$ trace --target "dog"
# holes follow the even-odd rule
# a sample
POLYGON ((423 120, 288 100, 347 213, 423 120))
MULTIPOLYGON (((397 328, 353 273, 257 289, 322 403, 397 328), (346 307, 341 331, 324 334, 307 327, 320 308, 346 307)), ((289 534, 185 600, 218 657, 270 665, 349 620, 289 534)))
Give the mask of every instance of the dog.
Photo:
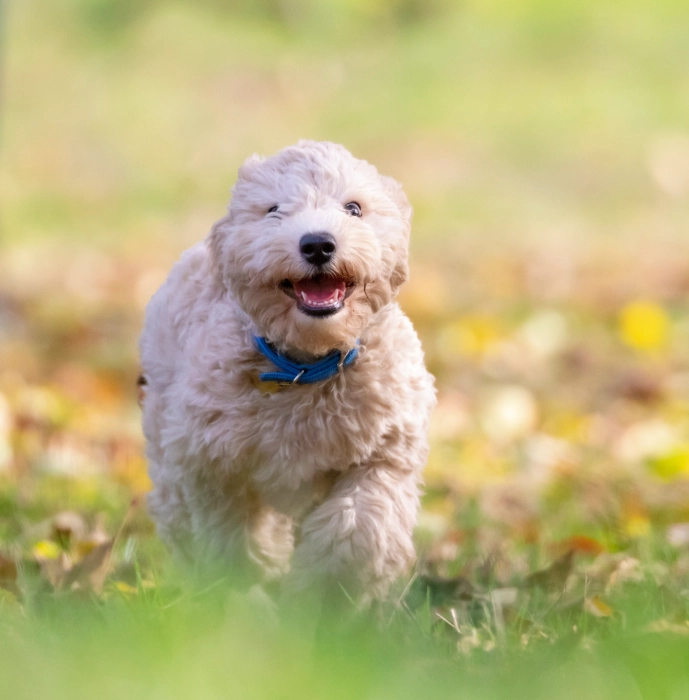
POLYGON ((159 533, 178 559, 197 567, 215 567, 247 582, 279 580, 281 598, 306 594, 317 586, 339 586, 362 604, 384 599, 392 583, 414 562, 413 530, 419 505, 421 477, 428 453, 427 427, 435 399, 434 380, 425 367, 421 344, 411 323, 394 299, 407 276, 411 207, 400 185, 338 144, 302 141, 267 158, 252 156, 240 167, 227 215, 215 224, 205 240, 185 252, 147 306, 140 345, 143 380, 143 424, 152 489, 148 503, 159 533))

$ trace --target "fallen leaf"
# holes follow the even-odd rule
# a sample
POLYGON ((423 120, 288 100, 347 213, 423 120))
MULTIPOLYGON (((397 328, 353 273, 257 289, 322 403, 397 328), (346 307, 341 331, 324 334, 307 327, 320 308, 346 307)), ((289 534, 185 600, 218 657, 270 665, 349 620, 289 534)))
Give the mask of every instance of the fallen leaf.
POLYGON ((415 609, 422 606, 429 599, 431 607, 438 607, 462 600, 471 600, 474 594, 474 589, 470 582, 464 577, 445 578, 437 576, 422 575, 417 577, 407 595, 406 601, 410 608, 415 609))
POLYGON ((92 531, 84 537, 77 540, 75 544, 74 551, 78 559, 82 559, 98 546, 111 540, 105 529, 103 522, 103 518, 99 516, 92 531))
POLYGON ((611 589, 624 583, 631 582, 640 582, 646 579, 638 559, 628 556, 624 556, 618 563, 615 569, 611 573, 606 588, 611 589))
POLYGON ((664 480, 669 481, 685 475, 689 473, 689 446, 685 444, 675 446, 670 450, 665 453, 651 457, 648 461, 648 467, 655 475, 664 480))
POLYGON ((679 548, 689 546, 689 523, 685 522, 683 523, 677 523, 668 527, 666 535, 668 542, 673 546, 679 548))
POLYGON ((117 532, 113 538, 97 545, 67 572, 62 585, 63 590, 73 589, 93 592, 97 594, 101 594, 106 579, 112 568, 112 551, 115 543, 121 538, 122 534, 134 511, 139 506, 139 499, 135 496, 131 501, 128 509, 124 516, 117 532))
POLYGON ((584 554, 597 556, 605 551, 605 547, 599 542, 591 537, 580 535, 576 535, 557 543, 557 547, 564 551, 572 550, 577 554, 584 554))
POLYGON ((611 617, 613 613, 613 609, 598 596, 596 595, 584 600, 584 610, 595 617, 611 617))
POLYGON ((116 590, 121 593, 126 597, 130 597, 134 596, 138 594, 138 589, 123 581, 116 581, 113 585, 116 590))
POLYGON ((662 619, 651 623, 646 626, 645 631, 653 633, 671 633, 689 637, 689 621, 685 621, 684 623, 675 623, 662 619))
POLYGON ((55 516, 52 523, 54 538, 64 550, 69 550, 73 542, 81 538, 86 530, 86 526, 83 519, 79 514, 72 511, 63 511, 55 516))
POLYGON ((626 305, 619 316, 619 330, 620 336, 624 343, 635 349, 643 351, 652 351, 660 349, 666 344, 669 334, 669 320, 667 314, 663 308, 657 304, 649 301, 639 300, 626 305))
POLYGON ((46 560, 57 559, 61 553, 61 549, 56 542, 49 540, 42 540, 37 542, 32 549, 32 553, 35 558, 40 561, 46 560))
POLYGON ((1 554, 0 555, 0 591, 7 591, 17 598, 21 598, 21 592, 17 584, 18 567, 14 559, 1 554))
POLYGON ((650 532, 651 528, 651 523, 649 518, 643 513, 633 513, 626 518, 623 524, 623 527, 625 534, 632 538, 638 538, 647 536, 650 532))
POLYGON ((639 370, 635 370, 626 372, 617 378, 613 386, 614 393, 628 400, 643 404, 656 404, 664 398, 665 394, 665 388, 661 378, 648 374, 643 373, 639 370))
POLYGON ((570 549, 561 557, 545 568, 529 575, 525 580, 526 587, 538 587, 547 590, 562 590, 565 586, 567 580, 572 570, 575 549, 570 549))
POLYGON ((42 578, 49 582, 55 590, 60 590, 67 573, 71 568, 71 561, 68 555, 64 552, 60 552, 56 558, 39 559, 39 568, 42 578))
POLYGON ((17 577, 17 566, 15 560, 0 553, 0 586, 4 582, 15 582, 17 577))
POLYGON ((113 539, 96 547, 79 562, 68 571, 61 586, 64 590, 72 589, 91 591, 99 595, 102 591, 103 585, 111 567, 113 539))
POLYGON ((490 599, 494 604, 498 604, 502 607, 507 607, 514 606, 516 603, 518 598, 519 590, 516 588, 510 587, 512 588, 501 588, 493 589, 490 593, 490 599))

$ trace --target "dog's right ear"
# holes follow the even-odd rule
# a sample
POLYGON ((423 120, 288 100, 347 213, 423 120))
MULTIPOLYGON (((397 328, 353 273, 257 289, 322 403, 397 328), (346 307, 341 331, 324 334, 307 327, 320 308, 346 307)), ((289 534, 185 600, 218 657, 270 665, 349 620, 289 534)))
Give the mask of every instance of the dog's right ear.
POLYGON ((226 256, 224 249, 229 227, 231 220, 231 210, 227 215, 214 224, 208 236, 208 245, 210 268, 211 274, 216 285, 219 291, 223 292, 227 290, 226 279, 226 273, 224 261, 226 256))
MULTIPOLYGON (((232 221, 232 208, 230 203, 227 215, 215 223, 208 237, 208 248, 210 256, 210 265, 212 274, 220 291, 224 291, 228 288, 226 282, 227 278, 225 266, 226 257, 225 244, 232 221)), ((261 165, 266 159, 258 154, 253 154, 245 160, 238 170, 237 180, 232 190, 233 196, 242 186, 255 180, 261 165)))
POLYGON ((266 160, 264 157, 257 154, 253 154, 246 159, 240 167, 238 171, 238 182, 243 181, 252 181, 261 164, 266 160))

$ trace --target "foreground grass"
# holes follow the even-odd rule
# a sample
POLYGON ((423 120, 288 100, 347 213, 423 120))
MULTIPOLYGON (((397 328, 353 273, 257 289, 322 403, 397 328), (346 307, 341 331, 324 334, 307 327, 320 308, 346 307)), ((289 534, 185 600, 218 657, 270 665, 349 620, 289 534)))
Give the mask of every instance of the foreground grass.
POLYGON ((322 630, 313 645, 303 636, 301 626, 281 627, 262 609, 237 596, 213 594, 185 594, 163 587, 125 594, 111 591, 103 601, 88 600, 67 596, 34 601, 23 613, 4 603, 1 611, 0 662, 3 698, 81 698, 358 698, 445 697, 468 698, 647 698, 657 700, 689 697, 689 627, 676 623, 648 625, 662 611, 657 588, 643 583, 620 599, 620 606, 610 618, 596 618, 586 613, 554 612, 543 600, 530 604, 494 643, 474 646, 465 641, 495 627, 489 616, 471 632, 459 634, 437 618, 437 613, 427 606, 412 615, 399 609, 382 630, 361 616, 345 628, 322 630), (538 635, 518 630, 538 626, 538 635))
POLYGON ((71 504, 81 512, 49 514, 64 500, 65 483, 41 479, 42 499, 35 499, 30 524, 19 493, 4 485, 4 556, 0 561, 0 673, 3 698, 403 698, 647 698, 651 700, 689 698, 689 544, 684 524, 669 530, 656 526, 643 536, 611 535, 605 543, 582 535, 558 542, 545 536, 535 543, 512 536, 483 548, 481 544, 492 528, 485 516, 474 522, 475 540, 442 561, 432 548, 450 546, 450 536, 424 544, 423 528, 419 532, 420 565, 410 580, 403 582, 387 604, 374 611, 333 615, 325 608, 286 619, 265 595, 236 593, 226 580, 194 587, 177 575, 153 533, 142 504, 127 507, 120 493, 101 487, 95 502, 73 487, 71 504), (101 549, 109 556, 93 558, 101 549))

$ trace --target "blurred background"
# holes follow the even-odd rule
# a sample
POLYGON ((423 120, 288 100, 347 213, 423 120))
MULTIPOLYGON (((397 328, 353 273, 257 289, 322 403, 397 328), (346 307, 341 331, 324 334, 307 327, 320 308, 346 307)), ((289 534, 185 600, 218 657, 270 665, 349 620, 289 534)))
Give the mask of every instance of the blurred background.
MULTIPOLYGON (((402 182, 414 207, 411 279, 400 300, 419 330, 439 391, 418 541, 425 564, 433 572, 456 573, 490 551, 503 555, 505 580, 568 547, 589 555, 624 548, 657 530, 680 547, 689 542, 689 90, 689 7, 684 0, 358 0, 66 0, 49 3, 26 0, 5 6, 3 36, 0 288, 0 544, 47 560, 61 553, 54 516, 68 510, 73 520, 63 527, 84 540, 74 559, 115 529, 132 496, 148 490, 136 398, 137 340, 145 304, 182 251, 203 237, 224 211, 238 166, 251 153, 270 154, 300 138, 335 140, 402 182)), ((142 513, 123 553, 153 567, 164 557, 142 513)))

